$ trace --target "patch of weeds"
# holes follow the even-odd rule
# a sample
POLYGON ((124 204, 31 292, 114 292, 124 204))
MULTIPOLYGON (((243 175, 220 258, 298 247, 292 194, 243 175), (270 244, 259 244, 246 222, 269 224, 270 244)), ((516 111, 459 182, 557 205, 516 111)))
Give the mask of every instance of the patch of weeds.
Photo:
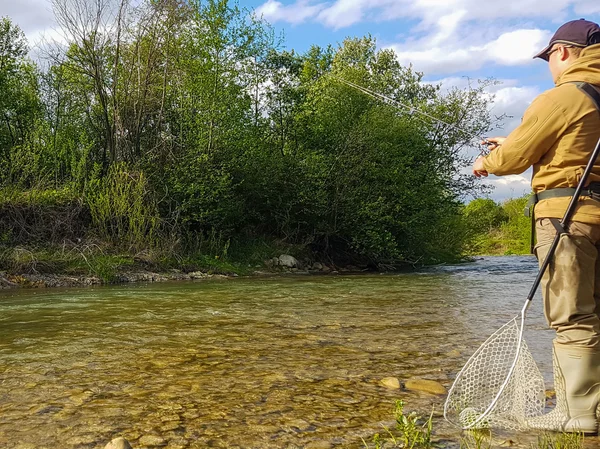
POLYGON ((127 265, 132 265, 133 261, 130 257, 126 257, 117 255, 95 255, 86 259, 91 272, 100 278, 105 282, 112 283, 116 281, 118 276, 117 276, 121 268, 127 265))
POLYGON ((531 449, 582 449, 584 441, 584 437, 583 433, 574 432, 576 433, 562 433, 558 434, 548 433, 544 433, 538 436, 537 444, 533 443, 531 445, 531 449))
POLYGON ((399 399, 395 404, 394 414, 396 423, 394 429, 384 428, 386 434, 375 434, 372 439, 373 446, 370 446, 363 438, 363 443, 367 449, 373 448, 376 449, 391 449, 395 448, 412 449, 430 449, 432 446, 432 425, 433 411, 427 419, 425 420, 414 411, 406 414, 404 410, 405 402, 399 399))
POLYGON ((482 430, 473 430, 465 431, 465 434, 461 438, 460 445, 460 449, 490 449, 492 444, 491 432, 487 429, 482 430))
POLYGON ((183 258, 172 265, 174 268, 182 268, 185 272, 198 271, 208 272, 210 274, 220 274, 227 275, 234 274, 244 275, 249 274, 250 270, 245 265, 232 262, 219 256, 213 256, 200 254, 183 258))

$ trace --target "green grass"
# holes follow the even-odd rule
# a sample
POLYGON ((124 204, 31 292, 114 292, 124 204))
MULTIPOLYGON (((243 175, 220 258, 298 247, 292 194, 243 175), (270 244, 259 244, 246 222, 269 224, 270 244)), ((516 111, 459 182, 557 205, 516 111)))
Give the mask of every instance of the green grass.
POLYGON ((532 444, 530 449, 580 449, 583 447, 584 439, 584 435, 581 433, 544 433, 538 436, 537 444, 532 444))
MULTIPOLYGON (((397 400, 394 409, 395 424, 393 428, 384 427, 384 432, 378 433, 372 436, 369 442, 362 438, 363 445, 367 449, 429 449, 440 446, 434 443, 433 412, 426 418, 421 417, 417 412, 413 411, 406 413, 404 408, 405 404, 403 400, 397 400)), ((582 433, 549 433, 545 432, 538 436, 537 442, 531 444, 529 449, 583 449, 584 437, 582 433)), ((460 449, 492 449, 492 433, 489 429, 465 431, 461 434, 459 445, 460 449)))
POLYGON ((397 400, 394 409, 395 425, 394 429, 384 428, 385 434, 376 433, 372 438, 373 445, 369 445, 363 438, 364 448, 385 449, 397 448, 412 449, 428 449, 432 447, 432 427, 433 411, 426 420, 419 416, 415 411, 406 414, 404 410, 405 403, 401 400, 397 400))

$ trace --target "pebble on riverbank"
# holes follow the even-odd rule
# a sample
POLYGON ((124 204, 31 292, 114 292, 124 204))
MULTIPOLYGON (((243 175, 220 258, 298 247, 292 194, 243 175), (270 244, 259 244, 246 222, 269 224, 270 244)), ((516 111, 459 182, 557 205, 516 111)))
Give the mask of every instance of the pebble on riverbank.
POLYGON ((393 377, 385 377, 387 378, 383 378, 380 382, 380 384, 386 388, 391 389, 396 389, 396 390, 401 388, 400 382, 397 378, 393 377))
POLYGON ((132 449, 132 447, 129 442, 125 439, 121 437, 114 439, 107 444, 104 449, 132 449))

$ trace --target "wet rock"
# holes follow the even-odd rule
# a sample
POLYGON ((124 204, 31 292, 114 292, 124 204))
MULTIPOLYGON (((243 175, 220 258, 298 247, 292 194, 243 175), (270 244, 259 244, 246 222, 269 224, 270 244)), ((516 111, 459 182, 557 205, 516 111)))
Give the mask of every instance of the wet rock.
POLYGON ((132 447, 129 442, 125 439, 121 437, 114 439, 107 444, 104 449, 132 449, 132 447))
POLYGON ((305 449, 332 449, 333 445, 329 442, 325 441, 315 441, 308 443, 305 447, 305 449))
POLYGON ((461 356, 461 352, 456 349, 455 349, 445 354, 449 357, 454 358, 459 357, 461 356))
POLYGON ((400 383, 398 379, 394 377, 385 377, 387 378, 383 378, 380 382, 380 384, 386 388, 391 389, 400 389, 400 383))
POLYGON ((93 435, 78 435, 70 438, 66 440, 67 445, 72 446, 85 446, 94 444, 96 441, 96 437, 93 435))
POLYGON ((16 287, 20 286, 15 282, 10 281, 12 280, 7 279, 6 274, 5 272, 0 272, 0 289, 5 288, 9 288, 16 287))
POLYGON ((316 262, 312 265, 312 269, 315 270, 323 270, 323 265, 321 264, 322 263, 316 262))
POLYGON ((142 437, 138 441, 141 446, 162 446, 166 444, 166 440, 161 437, 156 435, 146 435, 142 437))
POLYGON ((446 388, 437 381, 415 378, 406 381, 404 385, 406 389, 410 390, 427 392, 432 394, 443 395, 447 394, 446 388))
POLYGON ((160 429, 162 432, 166 432, 177 429, 180 427, 180 422, 178 421, 173 421, 165 423, 162 427, 161 425, 160 429))
POLYGON ((80 393, 70 396, 69 399, 72 402, 77 405, 81 405, 88 401, 89 399, 93 397, 94 393, 90 391, 87 391, 80 393))
POLYGON ((160 418, 162 422, 166 423, 171 422, 180 421, 180 416, 177 414, 171 414, 169 415, 165 415, 160 418))
POLYGON ((300 267, 300 263, 297 259, 290 255, 280 255, 278 259, 278 265, 283 267, 286 268, 298 268, 300 267))
POLYGON ((298 429, 302 431, 308 430, 311 426, 307 421, 300 419, 293 419, 286 422, 286 423, 289 427, 298 429))

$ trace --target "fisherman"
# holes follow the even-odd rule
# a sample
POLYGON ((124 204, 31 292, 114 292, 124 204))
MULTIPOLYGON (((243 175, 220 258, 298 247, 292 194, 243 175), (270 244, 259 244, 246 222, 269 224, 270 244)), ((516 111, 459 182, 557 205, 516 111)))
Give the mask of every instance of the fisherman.
MULTIPOLYGON (((555 86, 537 97, 525 112, 522 122, 508 137, 489 138, 486 143, 491 151, 487 156, 477 158, 473 166, 474 176, 520 174, 533 165, 532 187, 534 192, 535 226, 537 241, 534 251, 541 265, 560 226, 558 219, 562 218, 593 150, 600 137, 600 28, 598 24, 582 19, 568 22, 559 27, 546 48, 535 56, 548 62, 555 86)), ((566 232, 561 235, 553 260, 542 278, 542 291, 546 321, 557 332, 553 344, 553 357, 556 406, 550 413, 528 419, 529 428, 567 432, 597 433, 600 392, 600 159, 595 165, 566 232)))

